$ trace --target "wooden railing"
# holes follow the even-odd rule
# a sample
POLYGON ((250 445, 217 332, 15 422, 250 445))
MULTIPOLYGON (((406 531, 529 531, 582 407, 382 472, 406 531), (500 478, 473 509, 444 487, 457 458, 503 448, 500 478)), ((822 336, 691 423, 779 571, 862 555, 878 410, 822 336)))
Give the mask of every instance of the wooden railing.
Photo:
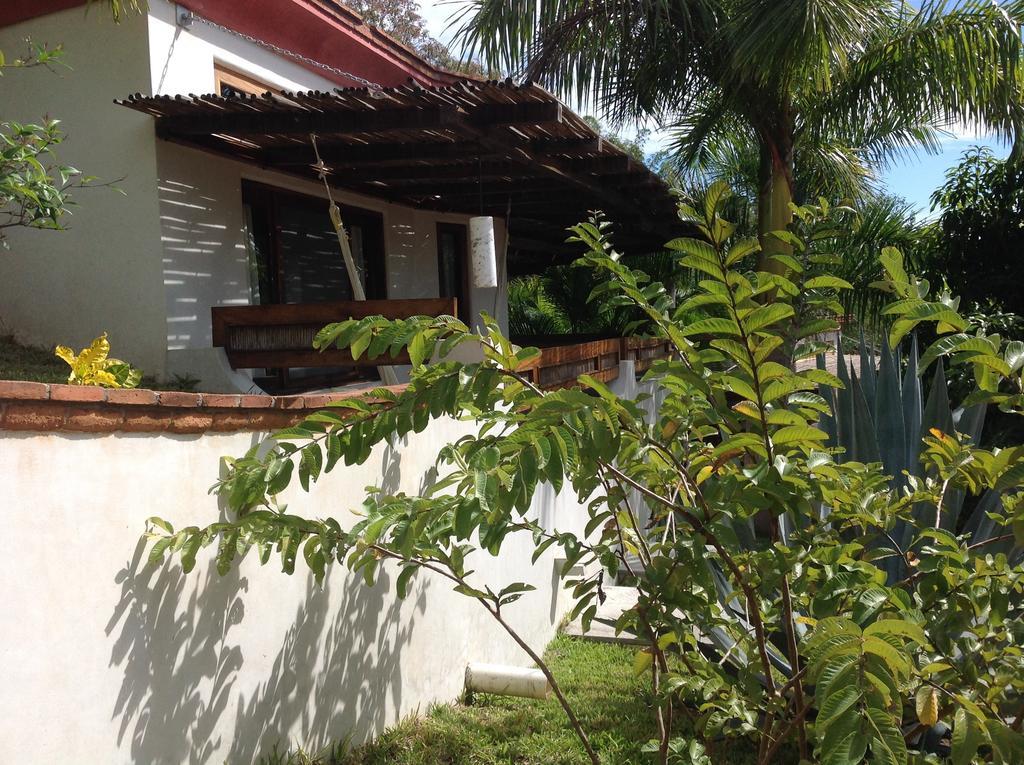
POLYGON ((536 386, 548 390, 574 386, 579 376, 586 374, 602 382, 608 382, 618 378, 620 360, 634 360, 637 374, 646 371, 656 359, 669 357, 669 348, 666 340, 630 337, 598 340, 559 346, 541 347, 541 355, 524 370, 536 386))
MULTIPOLYGON (((224 347, 232 368, 279 368, 352 366, 357 367, 375 367, 382 363, 409 364, 406 353, 395 357, 354 360, 349 352, 331 349, 322 352, 312 349, 313 339, 318 331, 331 322, 376 315, 399 319, 420 315, 456 315, 457 305, 454 298, 377 300, 324 303, 218 307, 212 308, 213 346, 224 347)), ((637 373, 644 373, 655 360, 669 356, 668 342, 662 339, 629 337, 593 340, 545 347, 535 338, 518 340, 522 345, 533 344, 542 345, 540 357, 523 370, 538 387, 551 390, 575 385, 580 375, 587 374, 603 383, 618 378, 620 361, 633 359, 637 373)), ((557 337, 546 337, 546 342, 556 341, 557 337)))
POLYGON ((348 351, 332 349, 321 352, 313 349, 313 340, 317 332, 329 323, 355 318, 380 315, 393 319, 401 319, 422 315, 430 316, 457 315, 457 304, 454 298, 375 300, 322 303, 216 307, 212 308, 212 325, 213 345, 224 348, 232 368, 282 368, 352 366, 374 367, 383 363, 400 364, 409 363, 407 355, 369 360, 364 356, 355 361, 348 351))
POLYGON ((668 358, 671 354, 669 340, 656 338, 627 337, 622 339, 623 351, 623 360, 633 360, 636 373, 640 374, 649 370, 653 362, 659 359, 668 358))

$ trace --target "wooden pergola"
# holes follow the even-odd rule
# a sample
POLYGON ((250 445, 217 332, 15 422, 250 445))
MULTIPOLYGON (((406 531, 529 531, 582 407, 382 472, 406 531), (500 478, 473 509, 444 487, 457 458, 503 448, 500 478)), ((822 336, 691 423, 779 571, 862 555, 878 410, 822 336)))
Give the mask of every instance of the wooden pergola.
POLYGON ((511 210, 510 249, 521 257, 553 257, 579 254, 578 247, 565 247, 566 227, 586 218, 590 210, 602 210, 613 223, 613 238, 618 249, 637 254, 654 251, 682 230, 669 189, 659 177, 608 141, 547 91, 531 83, 461 81, 453 85, 426 88, 414 85, 382 89, 339 89, 331 92, 267 93, 261 96, 132 96, 117 103, 155 117, 158 137, 290 174, 316 178, 319 171, 310 136, 315 135, 331 185, 415 208, 503 217, 511 210))

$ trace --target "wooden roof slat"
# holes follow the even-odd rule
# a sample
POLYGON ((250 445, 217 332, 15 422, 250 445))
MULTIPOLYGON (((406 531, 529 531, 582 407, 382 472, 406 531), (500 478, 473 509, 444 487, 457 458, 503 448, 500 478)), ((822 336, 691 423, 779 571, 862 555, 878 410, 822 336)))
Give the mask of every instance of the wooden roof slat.
POLYGON ((313 178, 315 157, 307 135, 316 133, 319 149, 336 185, 408 205, 471 213, 480 209, 481 193, 486 211, 502 215, 508 202, 531 217, 548 221, 561 240, 565 225, 577 222, 590 209, 604 209, 611 220, 629 221, 628 236, 637 241, 665 240, 680 233, 676 216, 669 214, 655 220, 662 232, 654 233, 651 212, 674 211, 675 202, 664 182, 616 146, 605 141, 578 116, 536 85, 466 81, 443 87, 422 87, 413 84, 372 93, 366 89, 352 88, 246 97, 194 96, 190 98, 134 95, 119 103, 155 117, 159 137, 298 175, 313 178))

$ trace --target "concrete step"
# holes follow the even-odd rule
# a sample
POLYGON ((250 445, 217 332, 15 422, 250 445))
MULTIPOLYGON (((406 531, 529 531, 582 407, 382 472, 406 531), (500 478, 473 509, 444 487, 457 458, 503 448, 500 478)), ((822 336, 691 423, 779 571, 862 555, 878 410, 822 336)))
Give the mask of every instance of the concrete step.
POLYGON ((604 604, 598 604, 597 613, 587 632, 583 632, 582 621, 578 618, 568 623, 562 632, 567 635, 597 642, 615 643, 635 645, 645 644, 635 635, 626 631, 616 635, 615 624, 623 612, 635 606, 637 601, 637 593, 633 587, 612 586, 603 588, 606 596, 604 604))

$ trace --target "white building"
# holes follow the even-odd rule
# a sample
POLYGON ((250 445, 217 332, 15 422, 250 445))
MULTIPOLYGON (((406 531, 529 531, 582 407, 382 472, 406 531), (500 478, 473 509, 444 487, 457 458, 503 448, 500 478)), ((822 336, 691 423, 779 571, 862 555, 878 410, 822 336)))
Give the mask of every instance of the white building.
MULTIPOLYGON (((350 301, 351 289, 329 222, 310 137, 315 132, 348 226, 369 297, 392 300, 455 297, 465 319, 485 310, 503 319, 506 304, 501 289, 472 289, 467 276, 466 227, 471 215, 493 215, 502 285, 506 267, 566 257, 565 229, 600 207, 617 223, 619 247, 633 250, 659 245, 671 231, 654 232, 649 220, 671 225, 673 202, 657 178, 599 137, 577 116, 540 88, 466 80, 435 69, 333 0, 151 0, 147 14, 129 16, 118 26, 96 8, 87 13, 81 0, 10 0, 0 7, 0 50, 13 54, 26 40, 64 44, 68 69, 11 72, 0 85, 0 118, 32 121, 52 112, 68 132, 59 159, 123 188, 124 196, 106 188, 79 191, 67 232, 15 231, 0 262, 0 320, 4 329, 31 343, 81 345, 106 330, 116 353, 161 380, 176 374, 201 378, 204 390, 249 389, 253 375, 268 389, 301 389, 315 382, 283 367, 229 371, 222 351, 213 347, 212 307, 350 301)), ((330 369, 334 377, 316 377, 319 385, 343 381, 341 370, 330 369)))

